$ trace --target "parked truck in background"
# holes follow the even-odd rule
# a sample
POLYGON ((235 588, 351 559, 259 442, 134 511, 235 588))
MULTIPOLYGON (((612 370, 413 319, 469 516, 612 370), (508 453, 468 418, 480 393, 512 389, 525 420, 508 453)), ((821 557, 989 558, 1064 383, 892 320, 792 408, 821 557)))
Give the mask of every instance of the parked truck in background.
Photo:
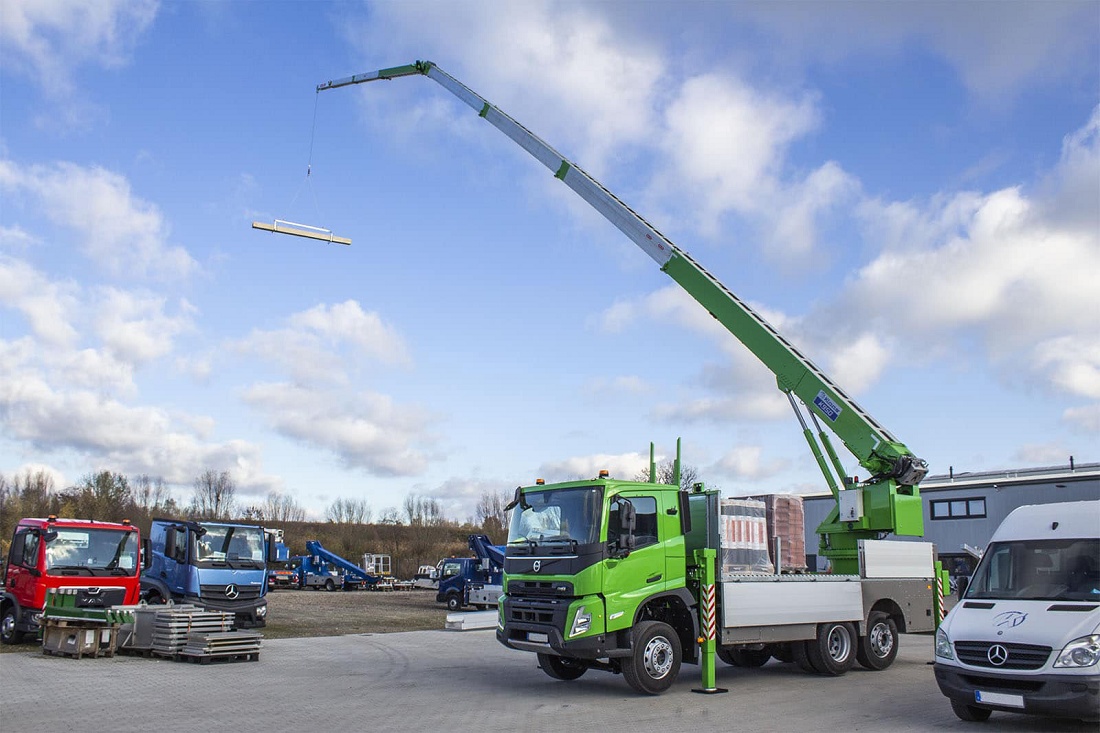
MULTIPOLYGON (((351 590, 373 586, 387 577, 381 574, 381 558, 378 562, 377 572, 371 572, 328 550, 317 540, 307 540, 306 545, 309 554, 298 558, 298 571, 300 587, 305 588, 323 589, 333 591, 338 589, 351 590)), ((376 556, 384 559, 388 565, 389 556, 376 556)), ((376 566, 372 563, 370 570, 376 570, 376 566)))
POLYGON ((140 577, 142 596, 150 605, 172 601, 192 604, 214 611, 233 612, 237 628, 263 627, 266 622, 267 563, 279 557, 274 536, 266 534, 262 526, 227 522, 153 519, 147 544, 151 561, 140 577))
POLYGON ((1020 506, 1008 515, 995 532, 959 602, 953 608, 937 631, 934 669, 937 682, 959 719, 982 722, 998 711, 1100 721, 1100 500, 1020 506))
POLYGON ((496 606, 503 589, 502 576, 504 565, 504 551, 502 547, 492 545, 488 536, 477 534, 468 536, 468 545, 474 557, 443 559, 439 565, 436 601, 445 604, 450 611, 457 611, 467 606, 481 609, 496 606))
POLYGON ((714 655, 749 667, 773 657, 790 658, 808 671, 840 675, 857 659, 872 670, 888 667, 897 653, 898 631, 932 631, 932 546, 909 542, 880 543, 887 535, 922 536, 923 512, 918 485, 929 468, 748 305, 610 191, 507 114, 429 61, 413 63, 318 84, 317 92, 370 81, 423 75, 440 84, 535 158, 626 235, 668 275, 775 374, 778 389, 786 395, 836 505, 819 528, 819 553, 830 561, 832 576, 736 576, 722 572, 717 557, 723 549, 717 534, 719 497, 701 485, 688 492, 677 486, 601 479, 517 488, 513 502, 497 637, 506 646, 538 653, 539 664, 552 678, 573 679, 593 668, 619 673, 639 692, 655 694, 670 686, 683 659, 702 662, 704 689, 714 690, 714 655), (869 477, 863 481, 848 476, 825 427, 840 439, 869 477))
POLYGON ((114 523, 51 517, 46 518, 26 518, 19 521, 14 532, 5 568, 3 594, 0 598, 0 641, 6 644, 18 643, 27 635, 38 634, 48 589, 76 589, 75 603, 78 608, 100 608, 138 603, 140 592, 140 531, 128 522, 114 523))

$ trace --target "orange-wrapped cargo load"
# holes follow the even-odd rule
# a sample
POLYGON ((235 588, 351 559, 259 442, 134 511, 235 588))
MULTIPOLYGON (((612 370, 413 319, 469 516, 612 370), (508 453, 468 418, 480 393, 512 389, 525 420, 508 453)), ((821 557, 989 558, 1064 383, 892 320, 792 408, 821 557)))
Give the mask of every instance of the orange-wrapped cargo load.
POLYGON ((772 494, 756 497, 766 505, 766 516, 769 557, 774 567, 776 540, 779 539, 781 572, 802 572, 807 570, 806 560, 805 523, 803 500, 800 495, 790 494, 772 494))

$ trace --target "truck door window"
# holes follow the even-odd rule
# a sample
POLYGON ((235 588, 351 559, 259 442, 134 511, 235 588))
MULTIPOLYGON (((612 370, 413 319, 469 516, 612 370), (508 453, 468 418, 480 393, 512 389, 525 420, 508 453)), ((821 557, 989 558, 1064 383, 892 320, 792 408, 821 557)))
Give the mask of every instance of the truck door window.
MULTIPOLYGON (((657 522, 657 503, 655 497, 641 496, 630 496, 627 497, 635 509, 636 515, 635 538, 635 550, 653 544, 658 541, 657 522)), ((620 534, 619 528, 618 505, 613 502, 610 507, 608 525, 608 540, 609 544, 617 542, 620 534)))

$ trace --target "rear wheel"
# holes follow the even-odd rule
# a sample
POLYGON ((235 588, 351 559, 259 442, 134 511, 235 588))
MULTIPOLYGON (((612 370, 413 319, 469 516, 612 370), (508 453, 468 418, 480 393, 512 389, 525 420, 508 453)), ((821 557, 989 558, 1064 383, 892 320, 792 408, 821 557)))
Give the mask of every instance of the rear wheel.
POLYGON ((588 670, 588 666, 582 662, 553 655, 538 653, 537 656, 539 665, 544 672, 552 678, 565 681, 577 679, 588 670))
POLYGON ((863 667, 872 670, 884 670, 892 664, 897 655, 899 638, 897 626, 894 620, 885 613, 878 611, 873 611, 868 617, 866 634, 860 638, 856 652, 856 658, 863 667))
POLYGON ((833 623, 819 624, 817 640, 806 642, 806 654, 814 668, 824 675, 837 676, 844 674, 854 665, 857 642, 855 630, 851 623, 833 623))
POLYGON ((3 644, 12 645, 20 643, 23 639, 23 633, 16 629, 17 617, 17 613, 14 606, 10 606, 5 609, 0 617, 0 640, 3 644))
POLYGON ((622 659, 621 670, 626 681, 636 691, 645 694, 656 695, 668 689, 672 684, 680 668, 682 653, 679 637, 669 625, 656 621, 642 621, 635 627, 633 648, 630 656, 622 659))
POLYGON ((324 586, 326 591, 331 592, 335 591, 336 587, 334 582, 331 578, 326 580, 324 586))
POLYGON ((812 644, 816 644, 816 641, 795 641, 790 643, 790 647, 793 661, 800 669, 807 673, 814 674, 819 671, 813 664, 808 653, 807 647, 812 644))
POLYGON ((989 719, 992 711, 974 706, 952 699, 950 701, 953 710, 957 717, 964 721, 973 722, 983 722, 989 719))

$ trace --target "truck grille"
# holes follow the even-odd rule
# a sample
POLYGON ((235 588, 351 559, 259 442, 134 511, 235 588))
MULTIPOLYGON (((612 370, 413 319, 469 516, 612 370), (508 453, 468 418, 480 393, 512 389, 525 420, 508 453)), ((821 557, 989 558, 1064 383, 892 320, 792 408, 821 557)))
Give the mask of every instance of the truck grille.
POLYGON ((555 580, 540 581, 512 580, 508 583, 508 594, 512 596, 540 596, 573 597, 573 584, 567 581, 555 580))
POLYGON ((122 588, 78 588, 75 593, 76 597, 74 604, 76 608, 107 608, 111 606, 124 604, 126 591, 122 588))
POLYGON ((976 641, 961 641, 955 643, 955 650, 960 662, 972 666, 994 669, 1017 670, 1034 670, 1043 667, 1052 652, 1052 648, 1038 645, 976 641), (1007 655, 1003 663, 995 664, 993 660, 999 659, 998 650, 991 654, 991 647, 1000 647, 1007 655))
POLYGON ((204 599, 208 598, 215 601, 250 601, 259 598, 261 594, 261 586, 239 585, 235 585, 236 591, 236 596, 231 598, 232 594, 227 595, 227 591, 228 585, 217 584, 200 586, 200 598, 204 599))

